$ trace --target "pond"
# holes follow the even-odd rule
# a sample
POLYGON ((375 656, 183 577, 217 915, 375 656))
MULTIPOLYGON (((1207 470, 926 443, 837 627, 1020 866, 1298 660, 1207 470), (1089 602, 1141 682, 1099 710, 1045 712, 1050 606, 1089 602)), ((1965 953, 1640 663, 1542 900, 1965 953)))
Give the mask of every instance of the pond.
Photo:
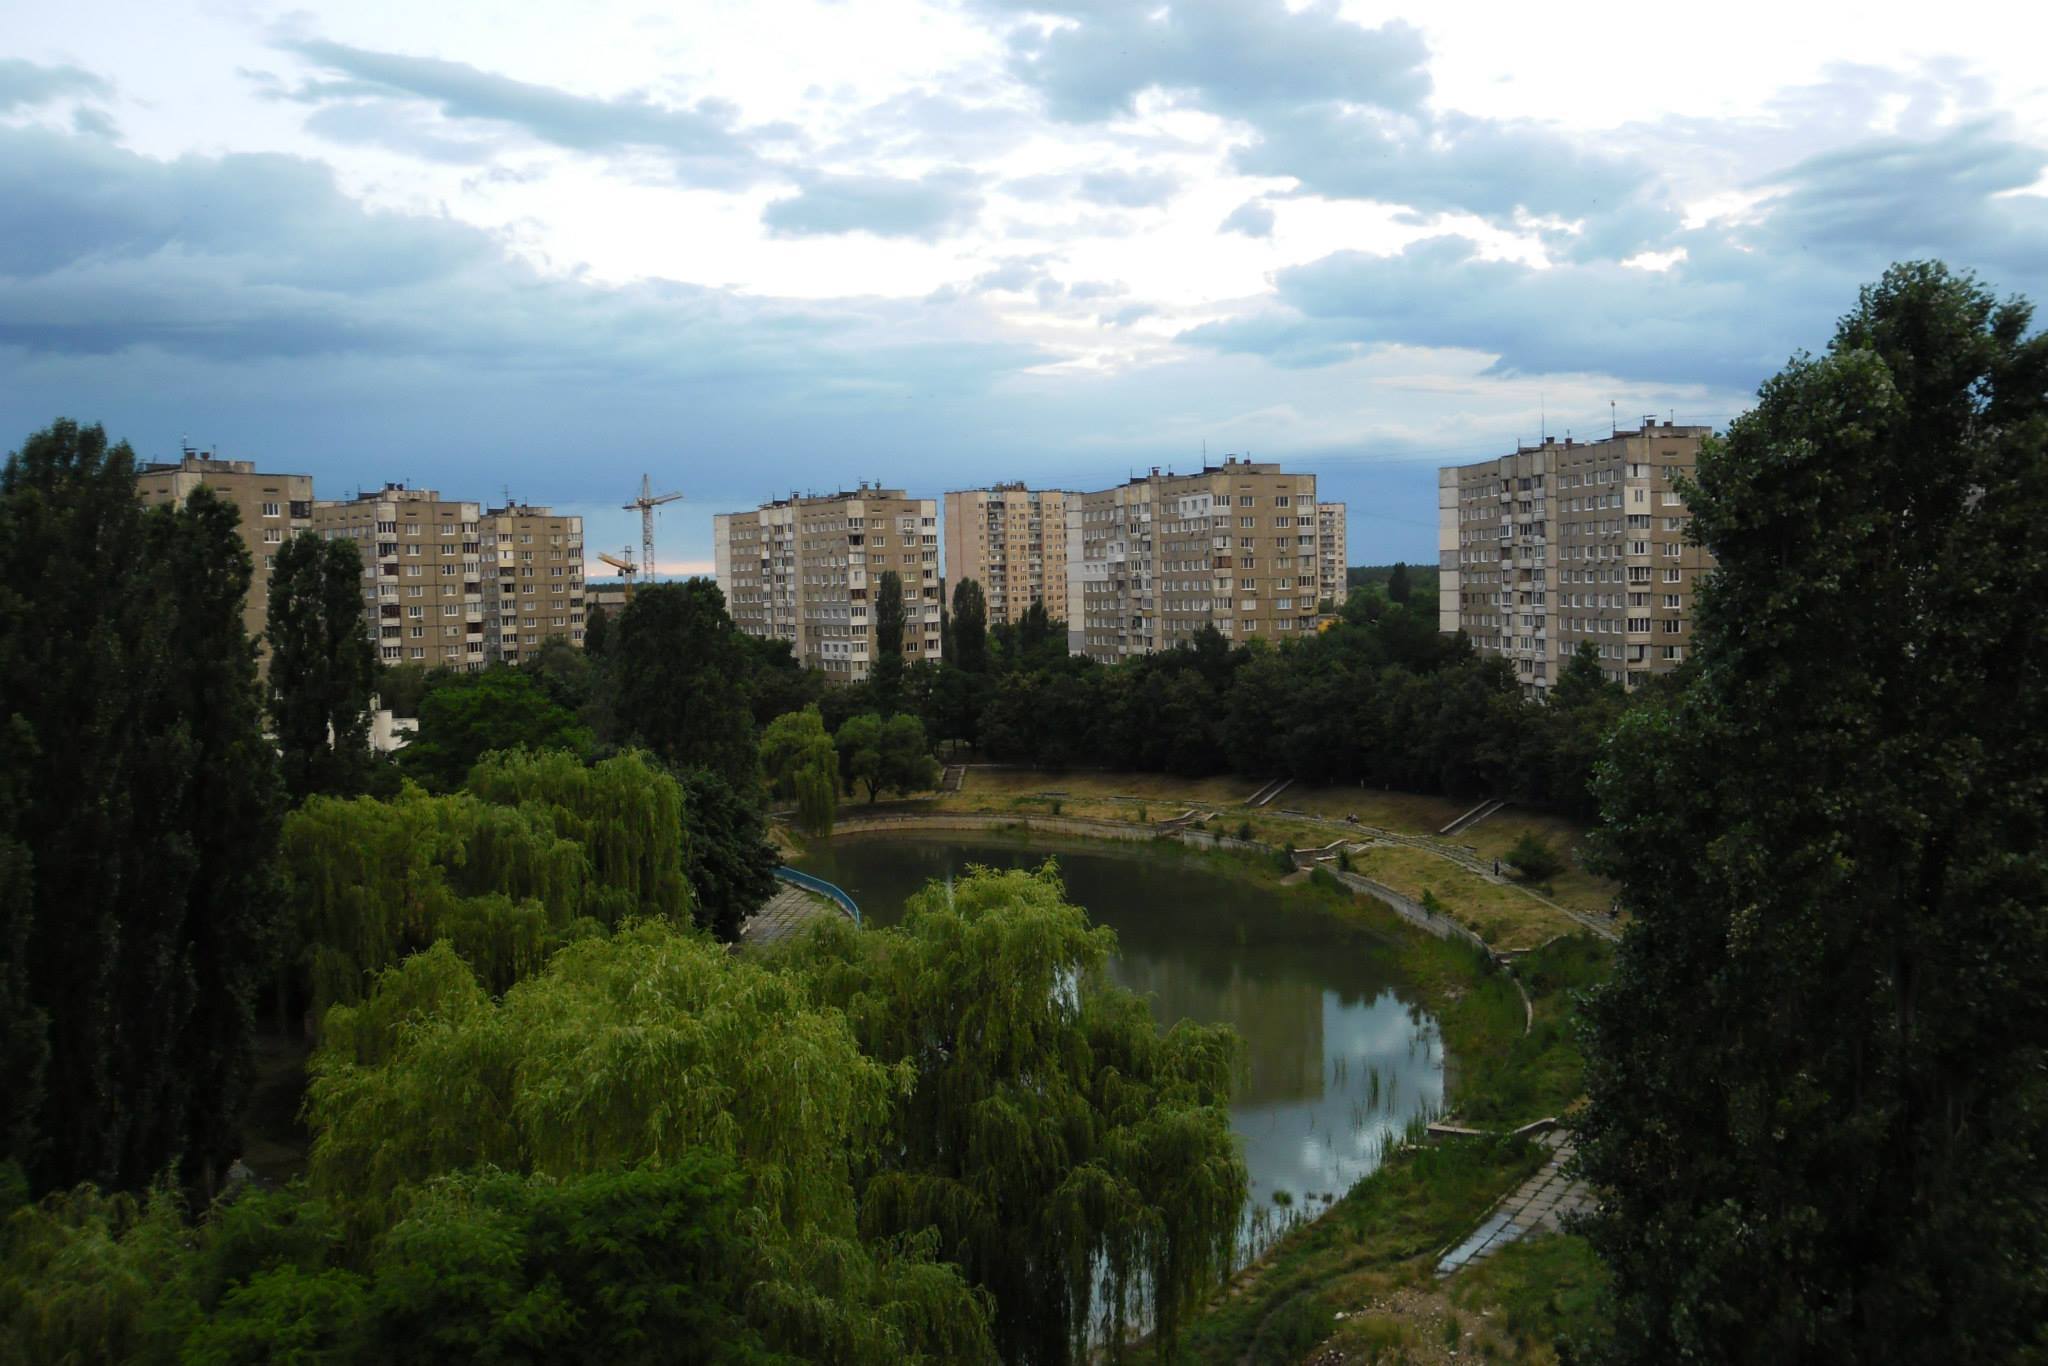
POLYGON ((972 864, 1004 869, 1035 866, 1056 857, 1070 899, 1117 933, 1120 948, 1108 967, 1113 980, 1148 998, 1163 1028, 1183 1018, 1231 1024, 1245 1039, 1248 1071, 1230 1108, 1253 1182, 1246 1240, 1255 1247, 1296 1216, 1314 1214, 1377 1166, 1386 1145, 1416 1119, 1442 1111, 1444 1057, 1437 1029, 1399 973, 1390 943, 1313 909, 1303 909, 1273 887, 1224 875, 1184 851, 1034 837, 1029 845, 993 837, 888 834, 819 840, 795 866, 843 886, 856 900, 870 926, 900 921, 904 900, 932 880, 961 876, 972 864))

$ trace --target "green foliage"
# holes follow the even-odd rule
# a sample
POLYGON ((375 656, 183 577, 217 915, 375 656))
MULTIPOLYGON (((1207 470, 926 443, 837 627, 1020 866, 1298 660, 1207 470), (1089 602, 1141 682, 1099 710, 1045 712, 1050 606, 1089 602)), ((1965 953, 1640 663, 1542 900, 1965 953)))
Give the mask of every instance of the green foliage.
POLYGON ((272 569, 266 635, 271 652, 268 666, 269 710, 281 754, 285 785, 295 802, 315 794, 348 795, 362 791, 370 778, 366 712, 378 664, 363 621, 362 562, 355 541, 341 536, 329 541, 308 530, 289 539, 279 549, 272 569))
POLYGON ((317 1135, 310 1170, 314 1190, 344 1198, 359 1217, 382 1223, 399 1208, 404 1187, 452 1168, 482 1164, 561 1177, 708 1149, 736 1161, 770 1223, 793 1234, 851 1235, 855 1213, 849 1165, 873 1155, 899 1082, 890 1069, 861 1055, 845 1017, 810 1004, 792 981, 705 940, 652 921, 564 947, 543 969, 494 1001, 445 943, 389 969, 361 1005, 332 1011, 326 1039, 312 1061, 307 1107, 317 1135))
POLYGON ((2013 1360, 2040 1353, 2048 1303, 2048 1036, 2032 1024, 2048 991, 2048 690, 2048 640, 2038 616, 2048 585, 2048 338, 2029 333, 2030 311, 1934 264, 1899 265, 1862 295, 1823 357, 1797 357, 1702 457, 1687 497, 1699 539, 1719 558, 1697 610, 1695 674, 1623 720, 1598 780, 1609 829, 1603 861, 1635 915, 1609 984, 1593 995, 1582 1162, 1609 1196, 1589 1236, 1614 1274, 1612 1360, 1909 1361, 2013 1360))
POLYGON ((1565 859, 1534 832, 1529 831, 1524 833, 1511 845, 1506 854, 1506 861, 1516 869, 1520 880, 1540 883, 1548 881, 1568 868, 1565 859))
POLYGON ((324 1207, 298 1191, 246 1195, 189 1225, 169 1198, 107 1200, 88 1188, 15 1214, 0 1232, 0 1360, 127 1363, 139 1366, 293 1362, 356 1366, 457 1361, 554 1362, 620 1366, 685 1359, 733 1365, 827 1359, 860 1363, 984 1361, 990 1357, 986 1310, 952 1272, 913 1248, 872 1248, 832 1238, 793 1239, 760 1225, 742 1177, 728 1159, 690 1148, 663 1162, 555 1179, 488 1170, 455 1173, 415 1187, 398 1222, 355 1250, 338 1241, 324 1207))
POLYGON ((1406 606, 1410 600, 1412 590, 1408 566, 1403 562, 1397 562, 1393 567, 1386 584, 1386 593, 1389 601, 1397 605, 1406 606))
POLYGON ((806 768, 830 772, 837 779, 837 751, 817 709, 814 705, 779 717, 765 729, 761 743, 761 765, 773 795, 786 800, 796 795, 798 777, 806 768))
POLYGON ((1601 1300, 1607 1284, 1607 1271, 1583 1237, 1553 1234, 1518 1240, 1460 1273, 1451 1283, 1451 1296, 1457 1304, 1489 1313, 1487 1327, 1507 1335, 1520 1349, 1570 1343, 1597 1332, 1603 1323, 1601 1300))
POLYGON ((1183 1315, 1207 1296, 1230 1266, 1248 1182, 1224 1110, 1239 1061, 1238 1041, 1227 1028, 1182 1024, 1162 1037, 1142 999, 1110 985, 1102 974, 1115 937, 1067 902, 1050 864, 1038 873, 977 871, 949 888, 935 884, 910 902, 899 931, 863 932, 833 923, 797 959, 819 998, 844 1008, 866 1057, 909 1081, 895 1096, 891 1139, 870 1153, 860 1219, 870 1237, 937 1229, 940 1253, 995 1296, 998 1345, 1010 1360, 1059 1361, 1083 1357, 1089 1328, 1098 1317, 1114 1343, 1148 1306, 1161 1342, 1172 1343, 1183 1315))
POLYGON ((412 718, 418 717, 421 702, 434 681, 430 672, 422 663, 405 662, 396 664, 379 664, 374 689, 380 706, 391 711, 394 716, 412 718))
POLYGON ((814 835, 830 835, 840 787, 838 751, 815 705, 777 718, 763 736, 761 761, 773 789, 779 797, 796 799, 801 828, 814 835))
POLYGON ((974 579, 962 579, 954 588, 951 612, 951 641, 946 657, 964 673, 977 674, 985 672, 989 666, 987 604, 982 586, 974 579))
POLYGON ((940 774, 938 763, 931 756, 922 723, 914 716, 901 714, 884 719, 873 713, 848 719, 835 737, 841 778, 850 794, 856 781, 866 784, 871 804, 884 791, 903 793, 926 790, 937 785, 940 774))
POLYGON ((439 792, 459 788, 476 762, 487 752, 517 750, 560 750, 585 755, 594 743, 590 732, 530 674, 500 666, 480 673, 452 676, 425 694, 420 703, 418 735, 397 755, 400 769, 439 792))
POLYGON ((725 943, 737 942, 744 918, 775 893, 773 871, 780 858, 766 839, 766 822, 758 802, 741 796, 712 771, 699 768, 686 770, 678 778, 684 798, 684 872, 695 893, 697 924, 725 943))
POLYGON ((870 673, 869 683, 877 710, 885 717, 895 714, 902 703, 905 662, 902 648, 906 619, 901 578, 894 570, 881 573, 877 584, 875 604, 875 657, 870 673))
POLYGON ((1302 1223, 1278 1243, 1243 1293, 1231 1296, 1190 1327, 1187 1358, 1208 1362, 1239 1362, 1262 1340, 1277 1351, 1307 1329, 1301 1321, 1329 1313, 1322 1297, 1329 1283, 1341 1277, 1349 1284, 1362 1273, 1401 1274, 1405 1264, 1433 1256, 1475 1225, 1500 1194, 1540 1166, 1546 1152, 1524 1141, 1484 1141, 1399 1148, 1316 1221, 1302 1223))
POLYGON ((685 921, 693 903, 684 863, 684 791, 634 754, 587 767, 568 754, 497 754, 476 767, 470 792, 433 797, 411 787, 396 800, 316 798, 286 819, 282 844, 293 924, 284 959, 316 1022, 332 1004, 358 1000, 373 975, 437 941, 447 940, 492 992, 502 991, 537 970, 553 951, 572 938, 640 915, 685 921))
POLYGON ((674 770, 703 766, 717 774, 737 792, 752 794, 759 777, 754 725, 747 692, 749 652, 726 612, 722 595, 713 582, 694 580, 679 584, 656 584, 640 588, 619 619, 605 654, 615 740, 644 746, 674 770))
POLYGON ((611 629, 611 614, 600 604, 593 603, 587 608, 584 629, 584 650, 587 656, 594 661, 602 660, 607 655, 611 629))
POLYGON ((203 1183, 225 1152, 246 1080, 251 1002, 275 920, 274 847, 280 801, 274 753, 263 737, 254 655, 240 618, 252 571, 232 507, 201 488, 181 508, 144 511, 136 499, 132 451, 95 428, 62 421, 30 438, 0 473, 0 681, 8 715, 0 734, 0 1093, 7 1097, 0 1139, 39 1190, 88 1178, 133 1190, 171 1166, 203 1183))

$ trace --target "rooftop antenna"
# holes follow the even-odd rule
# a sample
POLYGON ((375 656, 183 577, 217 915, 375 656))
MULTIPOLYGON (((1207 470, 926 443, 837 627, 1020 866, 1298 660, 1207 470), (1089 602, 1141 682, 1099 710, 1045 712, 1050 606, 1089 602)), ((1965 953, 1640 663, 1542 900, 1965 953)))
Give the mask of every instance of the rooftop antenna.
POLYGON ((1547 440, 1547 395, 1539 390, 1539 442, 1547 440))
POLYGON ((1611 438, 1618 436, 1618 420, 1615 401, 1610 398, 1610 416, 1611 438))
POLYGON ((642 536, 640 569, 647 582, 654 582, 654 510, 660 505, 682 499, 681 492, 670 492, 657 495, 652 492, 651 477, 644 473, 639 497, 621 507, 625 510, 639 510, 642 517, 642 536))

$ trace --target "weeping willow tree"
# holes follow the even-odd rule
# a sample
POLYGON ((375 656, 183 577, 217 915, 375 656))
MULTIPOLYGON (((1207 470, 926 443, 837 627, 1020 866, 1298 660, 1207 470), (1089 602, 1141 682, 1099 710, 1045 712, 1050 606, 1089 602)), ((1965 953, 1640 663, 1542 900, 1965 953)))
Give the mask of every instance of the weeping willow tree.
POLYGON ((1228 1273, 1249 1183, 1225 1110, 1240 1058, 1240 1043, 1228 1027, 1182 1024, 1162 1035, 1143 1000, 1106 982, 1103 971, 1116 939, 1068 902, 1050 863, 1037 872, 979 870, 950 888, 936 883, 910 902, 901 930, 862 933, 833 926, 800 950, 794 964, 820 998, 844 1007, 866 1056, 912 1078, 897 1098, 892 1140, 866 1168, 860 1220, 871 1238, 936 1229, 941 1253, 995 1297, 998 1345, 1008 1361, 1056 1362, 1085 1358, 1091 1335, 1115 1352, 1135 1328, 1150 1325, 1162 1353, 1170 1351, 1180 1322, 1228 1273))
POLYGON ((838 754, 832 736, 825 728, 819 708, 815 704, 777 718, 764 733, 761 746, 762 766, 776 797, 796 800, 800 825, 811 834, 829 836, 835 818, 839 780, 838 754))
POLYGON ((587 768, 570 755, 518 753, 488 757, 475 771, 475 792, 433 797, 410 786, 395 800, 315 798, 286 819, 281 855, 290 891, 293 939, 284 958, 318 1021, 332 1004, 359 1000, 374 974, 409 954, 445 939, 493 994, 530 975, 562 944, 637 916, 688 922, 692 895, 682 872, 682 797, 675 781, 632 754, 587 768))
POLYGON ((405 1218, 424 1182, 448 1171, 485 1166, 552 1179, 637 1166, 659 1167, 707 1152, 734 1164, 748 1191, 740 1226, 765 1261, 761 1281, 750 1291, 748 1315, 780 1349, 812 1360, 985 1360, 991 1355, 986 1300, 935 1258, 932 1237, 861 1241, 853 1171, 877 1163, 909 1071, 862 1056, 844 1013, 811 1003, 799 981, 662 923, 637 922, 608 937, 582 940, 557 952, 542 971, 494 1000, 447 942, 387 970, 361 1004, 334 1009, 312 1063, 307 1108, 315 1133, 309 1176, 312 1191, 332 1201, 358 1240, 405 1218))

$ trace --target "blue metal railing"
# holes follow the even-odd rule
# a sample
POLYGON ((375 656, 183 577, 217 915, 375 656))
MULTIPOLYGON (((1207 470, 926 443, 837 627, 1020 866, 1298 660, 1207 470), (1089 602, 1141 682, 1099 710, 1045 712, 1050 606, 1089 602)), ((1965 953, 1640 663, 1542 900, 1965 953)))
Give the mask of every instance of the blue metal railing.
POLYGON ((776 867, 775 874, 778 879, 825 896, 837 904, 845 913, 849 915, 857 926, 861 924, 861 913, 856 903, 844 890, 829 882, 785 865, 776 867))

